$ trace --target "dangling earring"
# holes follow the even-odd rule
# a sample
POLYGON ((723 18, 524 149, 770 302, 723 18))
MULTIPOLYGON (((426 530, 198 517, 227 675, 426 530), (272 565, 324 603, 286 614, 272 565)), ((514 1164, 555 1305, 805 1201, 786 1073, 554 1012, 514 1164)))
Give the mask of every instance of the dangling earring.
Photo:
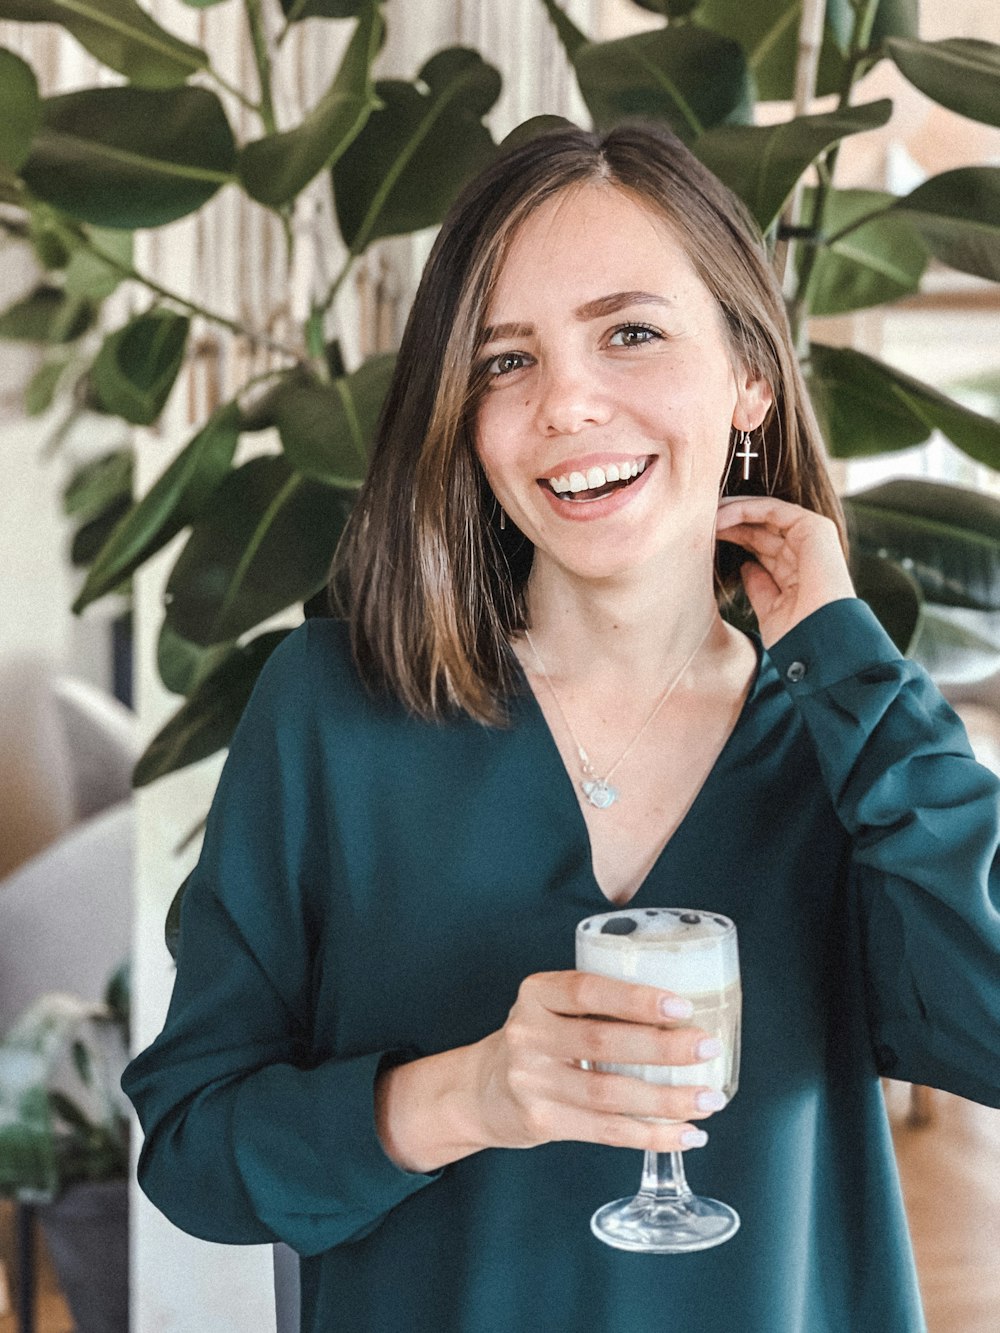
POLYGON ((506 529, 506 515, 502 505, 499 508, 499 527, 502 532, 506 529))
POLYGON ((741 431, 739 435, 738 447, 734 455, 734 459, 738 458, 743 461, 743 481, 748 481, 750 476, 750 460, 759 456, 757 452, 750 450, 751 432, 741 431))

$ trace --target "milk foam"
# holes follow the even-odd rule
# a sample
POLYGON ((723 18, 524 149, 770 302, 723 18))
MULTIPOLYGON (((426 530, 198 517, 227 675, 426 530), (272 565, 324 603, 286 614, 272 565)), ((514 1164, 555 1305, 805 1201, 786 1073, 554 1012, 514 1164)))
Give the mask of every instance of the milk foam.
POLYGON ((684 908, 636 909, 598 914, 579 923, 576 933, 576 961, 577 969, 658 987, 692 997, 720 991, 740 979, 735 926, 729 919, 716 914, 684 908))

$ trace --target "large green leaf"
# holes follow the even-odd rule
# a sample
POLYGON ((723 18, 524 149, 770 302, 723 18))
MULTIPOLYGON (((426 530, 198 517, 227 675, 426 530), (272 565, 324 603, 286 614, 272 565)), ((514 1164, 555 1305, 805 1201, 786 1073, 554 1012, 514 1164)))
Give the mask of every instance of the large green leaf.
POLYGON ((75 471, 63 492, 63 510, 66 515, 81 520, 90 520, 104 513, 110 505, 119 503, 123 497, 131 500, 134 469, 134 454, 131 448, 113 450, 83 464, 75 471))
POLYGON ((936 258, 956 269, 1000 282, 1000 167, 963 167, 932 177, 899 201, 896 207, 908 217, 936 258))
POLYGON ((43 102, 43 122, 21 174, 35 195, 76 218, 104 227, 132 229, 160 226, 199 209, 232 175, 236 150, 232 133, 218 98, 207 89, 191 87, 157 91, 127 87, 109 87, 70 93, 43 102))
POLYGON ((68 296, 59 288, 42 285, 0 314, 0 340, 40 343, 66 343, 78 337, 93 323, 94 311, 90 304, 68 296))
POLYGON ((197 522, 169 578, 166 591, 168 621, 181 636, 203 646, 238 637, 268 617, 313 594, 325 583, 331 560, 350 507, 350 499, 322 482, 295 472, 284 456, 256 457, 229 474, 217 489, 209 512, 197 522))
MULTIPOLYGON (((833 315, 888 302, 917 290, 929 256, 918 233, 906 217, 891 209, 897 197, 880 191, 854 189, 830 191, 826 198, 823 232, 835 237, 830 245, 821 245, 810 277, 809 306, 812 315, 833 315), (859 226, 853 226, 861 217, 870 219, 859 226), (836 238, 842 230, 848 234, 836 238)), ((805 215, 810 216, 814 191, 806 191, 805 215)))
MULTIPOLYGON (((736 41, 744 51, 759 95, 763 100, 787 100, 792 98, 799 27, 802 8, 801 0, 756 0, 752 3, 734 0, 702 0, 697 11, 699 22, 736 41)), ((843 69, 843 57, 839 48, 845 46, 850 30, 850 0, 828 0, 826 23, 818 77, 818 90, 822 93, 834 92, 839 85, 843 69)))
POLYGON ((994 675, 1000 668, 1000 612, 989 612, 924 604, 916 633, 908 653, 936 679, 954 684, 970 684, 994 675))
POLYGON ((102 300, 114 292, 126 276, 122 269, 131 268, 133 259, 133 235, 127 231, 92 228, 92 238, 99 252, 83 247, 77 249, 70 258, 65 270, 64 289, 67 293, 89 299, 102 300))
POLYGON ((53 22, 61 25, 101 62, 126 76, 133 85, 148 88, 166 88, 180 84, 197 71, 208 67, 208 59, 204 51, 180 40, 162 28, 133 0, 0 0, 0 19, 33 22, 53 22))
POLYGON ((263 633, 245 645, 236 647, 198 684, 188 699, 153 739, 139 760, 133 774, 133 785, 140 787, 211 755, 228 744, 250 697, 254 685, 266 660, 289 631, 276 630, 263 633))
POLYGON ((852 542, 870 554, 895 561, 916 580, 928 602, 986 611, 1000 611, 1000 501, 983 493, 940 483, 908 479, 891 481, 846 498, 845 505, 852 542))
POLYGON ((134 424, 150 425, 162 411, 183 362, 190 319, 165 309, 156 309, 139 316, 106 337, 90 371, 90 382, 100 408, 110 414, 117 415, 134 424))
POLYGON ((371 66, 381 42, 383 23, 375 0, 369 0, 364 8, 339 69, 326 93, 301 124, 288 131, 273 134, 246 145, 239 155, 238 172, 249 194, 260 202, 275 208, 291 201, 322 169, 335 163, 358 134, 377 103, 371 77, 371 66))
POLYGON ((129 494, 123 493, 119 498, 110 502, 105 510, 81 526, 74 535, 70 550, 71 563, 78 568, 87 568, 96 557, 129 507, 131 498, 129 494))
POLYGON ((589 43, 587 36, 570 18, 557 0, 541 0, 569 59, 573 62, 579 50, 589 43))
POLYGON ((190 696, 198 682, 216 668, 235 646, 230 642, 206 648, 191 643, 182 637, 164 620, 161 624, 157 642, 157 668, 162 682, 167 689, 176 694, 190 696))
POLYGON ((359 16, 368 0, 280 0, 286 18, 293 22, 308 18, 320 17, 331 18, 346 18, 359 16))
MULTIPOLYGON (((793 96, 799 27, 802 15, 802 0, 701 0, 696 13, 699 21, 738 42, 746 53, 759 95, 763 100, 789 100, 793 96)), ((821 95, 839 92, 846 72, 846 57, 855 20, 855 7, 850 0, 827 0, 824 32, 817 77, 817 93, 821 95)), ((892 36, 917 37, 917 0, 881 0, 874 22, 871 44, 876 48, 882 40, 892 36)))
POLYGON ((354 255, 361 253, 370 242, 382 236, 402 234, 439 223, 464 182, 493 159, 497 150, 482 118, 496 102, 501 87, 500 74, 474 51, 454 46, 436 53, 421 69, 417 83, 389 80, 377 82, 375 91, 384 106, 370 116, 364 128, 335 165, 333 175, 337 216, 342 236, 354 255))
POLYGON ((30 66, 11 51, 0 48, 0 164, 14 174, 27 159, 32 139, 41 121, 41 105, 36 78, 30 66))
POLYGON ((970 38, 951 38, 935 43, 894 37, 885 43, 885 51, 908 80, 923 93, 950 110, 984 123, 1000 127, 1000 45, 970 38))
POLYGON ((57 389, 68 364, 68 358, 64 355, 55 354, 43 363, 31 378, 23 394, 22 405, 27 416, 37 416, 47 411, 54 401, 57 389))
POLYGON ((145 495, 127 511, 96 558, 72 609, 78 613, 89 604, 113 589, 203 512, 206 504, 229 471, 240 433, 240 414, 236 404, 228 404, 218 410, 182 450, 145 495))
POLYGON ((641 8, 673 18, 688 16, 699 4, 701 0, 632 0, 641 8))
POLYGON ((922 602, 922 594, 918 583, 903 569, 891 561, 856 546, 851 551, 851 576, 858 595, 868 603, 900 652, 907 653, 918 626, 922 602))
POLYGON ((892 102, 884 99, 833 112, 799 117, 770 126, 727 126, 708 131, 694 142, 693 152, 746 203, 762 230, 766 231, 778 216, 801 175, 817 157, 845 136, 874 129, 886 124, 892 114, 892 102))
POLYGON ((824 426, 827 442, 833 456, 847 458, 900 450, 925 442, 934 429, 941 431, 956 447, 973 459, 995 469, 1000 467, 1000 422, 973 412, 931 387, 875 359, 851 349, 830 347, 815 343, 811 346, 807 371, 811 394, 824 426))
POLYGON ((286 454, 298 471, 318 477, 341 488, 357 489, 364 478, 377 420, 391 380, 395 359, 395 354, 380 354, 369 359, 353 374, 336 379, 331 385, 291 377, 274 390, 271 409, 286 454))
POLYGON ((753 91, 744 55, 737 43, 692 23, 645 32, 603 43, 587 43, 574 52, 573 61, 582 94, 598 128, 605 129, 625 119, 636 117, 667 121, 675 131, 689 140, 708 127, 752 120, 753 91))

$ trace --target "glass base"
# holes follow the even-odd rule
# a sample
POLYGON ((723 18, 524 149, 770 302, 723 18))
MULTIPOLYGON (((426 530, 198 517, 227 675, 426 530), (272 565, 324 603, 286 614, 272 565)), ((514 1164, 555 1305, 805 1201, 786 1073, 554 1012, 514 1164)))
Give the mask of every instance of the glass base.
POLYGON ((731 1239, 740 1228, 740 1218, 734 1209, 722 1202, 689 1194, 681 1200, 665 1200, 641 1193, 633 1197, 609 1203, 597 1210, 591 1220, 591 1229, 596 1237, 610 1246, 627 1251, 660 1254, 693 1252, 713 1247, 731 1239))

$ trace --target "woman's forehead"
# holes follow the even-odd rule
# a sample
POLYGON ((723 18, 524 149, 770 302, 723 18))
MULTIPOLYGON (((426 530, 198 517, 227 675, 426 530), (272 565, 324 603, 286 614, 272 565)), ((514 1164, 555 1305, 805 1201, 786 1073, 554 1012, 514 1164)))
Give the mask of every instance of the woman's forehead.
POLYGON ((652 280, 690 287, 702 284, 677 229, 651 204, 612 182, 597 180, 570 185, 535 208, 513 231, 493 282, 489 321, 508 302, 536 298, 556 285, 568 285, 587 297, 603 293, 588 288, 611 283, 615 290, 643 290, 652 280))

